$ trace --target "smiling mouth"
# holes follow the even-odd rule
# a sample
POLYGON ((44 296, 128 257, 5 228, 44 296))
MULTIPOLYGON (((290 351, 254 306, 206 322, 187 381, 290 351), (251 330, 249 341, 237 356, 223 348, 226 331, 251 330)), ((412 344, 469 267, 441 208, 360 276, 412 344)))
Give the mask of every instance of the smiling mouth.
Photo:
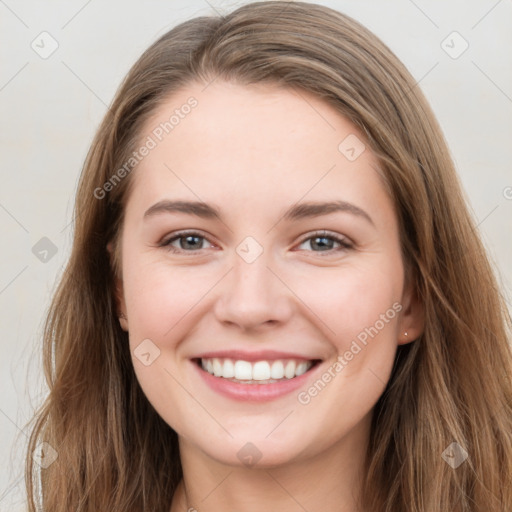
POLYGON ((308 372, 322 361, 318 359, 308 361, 292 359, 278 359, 270 361, 262 360, 256 362, 252 362, 227 358, 197 358, 192 360, 204 371, 215 377, 242 384, 250 384, 257 385, 277 383, 291 380, 308 372))

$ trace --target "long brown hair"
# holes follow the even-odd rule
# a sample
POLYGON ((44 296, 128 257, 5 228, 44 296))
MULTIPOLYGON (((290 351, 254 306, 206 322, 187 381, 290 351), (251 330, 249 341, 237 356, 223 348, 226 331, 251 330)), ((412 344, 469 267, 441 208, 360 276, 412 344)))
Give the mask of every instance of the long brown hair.
POLYGON ((133 173, 116 182, 106 194, 97 193, 129 159, 141 136, 141 127, 169 95, 196 80, 206 84, 217 78, 242 84, 267 83, 313 92, 361 129, 378 160, 397 212, 404 260, 424 309, 425 327, 422 337, 398 348, 391 379, 375 407, 363 491, 363 510, 370 512, 510 512, 512 508, 512 356, 509 343, 511 319, 464 199, 443 135, 426 100, 405 67, 379 39, 353 19, 331 9, 309 3, 272 1, 247 4, 224 17, 199 17, 181 24, 157 40, 137 61, 121 85, 93 141, 84 166, 76 197, 72 253, 50 307, 44 329, 44 370, 50 393, 36 414, 26 460, 26 482, 30 512, 40 503, 43 510, 54 512, 141 511, 167 512, 182 474, 176 434, 152 408, 136 380, 126 333, 118 326, 113 277, 120 274, 119 234, 133 173), (54 463, 40 470, 31 454, 44 441, 59 454, 54 463), (116 256, 112 265, 105 245, 113 240, 116 256), (457 467, 448 461, 461 455, 465 449, 468 457, 457 467))

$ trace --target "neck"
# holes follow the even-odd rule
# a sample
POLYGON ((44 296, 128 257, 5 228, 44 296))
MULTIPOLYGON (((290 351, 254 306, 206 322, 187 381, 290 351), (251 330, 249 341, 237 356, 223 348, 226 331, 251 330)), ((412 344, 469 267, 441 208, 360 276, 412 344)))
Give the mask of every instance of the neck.
POLYGON ((180 437, 180 452, 182 457, 183 477, 174 496, 170 512, 219 512, 229 510, 236 510, 240 512, 259 512, 263 510, 278 510, 282 512, 295 512, 299 510, 330 512, 361 512, 358 503, 361 487, 369 433, 370 415, 342 439, 309 457, 297 457, 292 461, 270 467, 251 467, 227 465, 211 458, 198 448, 180 437))

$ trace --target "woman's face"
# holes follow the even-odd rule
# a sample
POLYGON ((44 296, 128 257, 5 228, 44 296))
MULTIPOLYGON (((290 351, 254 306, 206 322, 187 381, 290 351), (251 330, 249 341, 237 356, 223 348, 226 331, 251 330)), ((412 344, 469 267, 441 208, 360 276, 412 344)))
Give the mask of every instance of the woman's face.
POLYGON ((314 95, 266 85, 243 86, 217 81, 208 86, 193 84, 172 96, 146 125, 136 159, 141 160, 133 171, 134 186, 126 207, 122 238, 122 280, 119 284, 120 307, 128 319, 121 324, 128 330, 134 367, 142 389, 155 409, 188 445, 205 456, 227 464, 282 464, 312 457, 343 442, 366 439, 373 408, 389 380, 397 346, 419 336, 418 307, 405 283, 394 207, 376 170, 377 162, 356 127, 314 95))

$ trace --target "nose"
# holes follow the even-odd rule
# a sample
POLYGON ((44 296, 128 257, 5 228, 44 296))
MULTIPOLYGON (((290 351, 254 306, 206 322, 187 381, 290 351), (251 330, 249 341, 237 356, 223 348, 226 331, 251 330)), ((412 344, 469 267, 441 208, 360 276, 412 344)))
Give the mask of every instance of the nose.
POLYGON ((233 268, 222 281, 220 293, 214 307, 214 313, 219 322, 236 326, 241 330, 246 331, 259 330, 285 323, 292 316, 293 306, 293 294, 283 281, 278 271, 274 270, 271 260, 265 251, 256 260, 250 263, 235 253, 233 260, 233 268))

